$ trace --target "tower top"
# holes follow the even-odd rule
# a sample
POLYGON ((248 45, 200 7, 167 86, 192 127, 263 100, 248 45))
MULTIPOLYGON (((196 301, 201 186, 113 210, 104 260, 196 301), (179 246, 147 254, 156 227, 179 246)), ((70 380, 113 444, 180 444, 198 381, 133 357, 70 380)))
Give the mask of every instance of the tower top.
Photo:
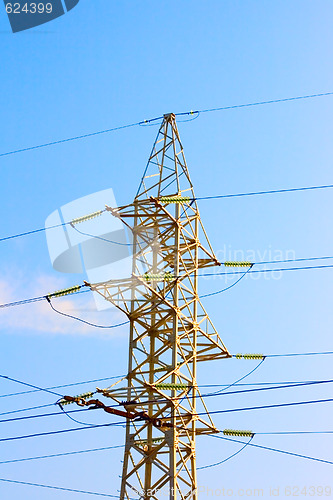
POLYGON ((187 166, 176 122, 176 117, 174 113, 164 114, 162 123, 160 127, 136 195, 136 199, 141 199, 153 197, 168 196, 172 195, 183 196, 194 198, 194 193, 187 166))

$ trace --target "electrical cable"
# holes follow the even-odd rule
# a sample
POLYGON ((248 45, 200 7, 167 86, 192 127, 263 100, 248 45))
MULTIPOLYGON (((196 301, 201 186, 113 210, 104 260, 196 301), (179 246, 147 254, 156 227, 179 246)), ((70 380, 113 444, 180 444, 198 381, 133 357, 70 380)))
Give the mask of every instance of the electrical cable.
MULTIPOLYGON (((249 447, 250 446, 276 452, 285 454, 311 460, 329 464, 333 466, 333 462, 300 454, 295 453, 277 449, 252 443, 248 443, 249 447)), ((239 440, 235 439, 228 438, 220 436, 212 435, 208 435, 208 436, 229 441, 243 444, 243 442, 239 440)))
MULTIPOLYGON (((333 380, 324 380, 322 381, 305 382, 280 385, 276 385, 272 387, 262 387, 250 389, 245 389, 237 391, 229 391, 222 394, 219 393, 223 391, 221 391, 214 393, 202 394, 201 397, 207 397, 219 395, 241 394, 245 393, 263 391, 278 389, 281 389, 308 386, 312 385, 328 383, 332 383, 333 381, 333 380)), ((230 387, 229 385, 227 388, 230 387)))
MULTIPOLYGON (((264 387, 263 390, 269 390, 277 388, 291 388, 295 387, 326 383, 331 383, 331 380, 318 380, 316 381, 304 381, 282 382, 266 382, 238 384, 234 384, 235 387, 246 386, 273 386, 271 387, 264 387)), ((0 417, 1 416, 40 409, 53 406, 56 404, 54 403, 47 404, 36 406, 15 410, 0 413, 0 417)), ((248 389, 239 391, 227 392, 221 395, 243 393, 261 390, 261 388, 256 388, 254 389, 248 389)), ((209 384, 211 385, 198 385, 199 388, 204 387, 230 387, 227 385, 209 384)), ((201 394, 202 397, 206 397, 209 395, 201 394)), ((119 405, 114 405, 115 407, 119 405)))
POLYGON ((18 380, 7 376, 1 375, 0 374, 0 378, 6 379, 19 384, 24 385, 28 387, 31 387, 40 391, 46 392, 51 394, 54 395, 58 396, 62 398, 64 396, 60 394, 51 390, 37 386, 24 382, 18 380))
POLYGON ((237 455, 241 452, 249 445, 253 438, 253 436, 252 436, 247 443, 246 443, 236 452, 229 456, 225 459, 219 462, 208 465, 197 467, 197 470, 200 470, 214 467, 222 464, 226 462, 232 458, 237 455))
MULTIPOLYGON (((250 269, 247 271, 249 274, 256 273, 277 272, 290 271, 303 270, 318 269, 329 268, 333 268, 333 265, 322 265, 320 266, 307 266, 291 268, 267 269, 258 270, 254 270, 250 269)), ((40 296, 10 303, 0 304, 0 309, 3 308, 25 304, 42 300, 46 300, 49 298, 46 296, 40 296)), ((219 276, 230 276, 240 274, 244 275, 244 271, 233 271, 229 272, 211 273, 206 273, 198 275, 198 277, 219 276)), ((98 326, 94 324, 91 324, 80 319, 66 314, 56 310, 56 312, 91 325, 96 327, 103 328, 112 328, 117 326, 121 326, 129 322, 126 322, 118 325, 104 326, 98 326)), ((81 290, 75 293, 77 294, 90 292, 92 290, 81 290)), ((225 289, 207 295, 205 296, 221 293, 225 289)), ((260 265, 260 262, 256 263, 260 265)), ((327 258, 332 258, 330 257, 324 257, 327 258)))
POLYGON ((200 200, 219 199, 239 197, 252 196, 262 195, 269 194, 273 194, 291 192, 311 190, 331 188, 333 187, 333 184, 327 184, 329 185, 312 186, 308 187, 292 188, 283 189, 269 190, 253 192, 241 193, 221 195, 208 196, 202 197, 195 197, 196 201, 200 200))
MULTIPOLYGON (((204 113, 220 111, 239 108, 256 106, 276 103, 313 98, 326 96, 333 95, 333 92, 329 92, 325 93, 322 93, 307 95, 277 99, 265 101, 259 101, 251 103, 240 104, 231 106, 227 106, 215 108, 200 110, 200 113, 204 113)), ((180 113, 177 115, 185 114, 189 114, 187 113, 180 113)))
POLYGON ((0 416, 17 413, 22 412, 31 411, 36 409, 40 409, 48 407, 54 406, 54 403, 48 403, 50 404, 41 405, 27 408, 16 410, 9 411, 0 413, 0 416))
MULTIPOLYGON (((20 421, 33 419, 37 418, 55 416, 59 415, 63 415, 63 412, 59 411, 61 412, 52 412, 34 415, 25 416, 6 419, 0 420, 0 424, 2 423, 6 423, 16 421, 20 421)), ((89 411, 94 410, 94 408, 90 408, 88 409, 79 409, 69 410, 68 413, 72 413, 85 412, 89 411)), ((84 425, 97 425, 95 424, 83 424, 84 425)), ((52 405, 54 406, 57 404, 55 403, 52 405)), ((80 421, 79 423, 82 424, 82 423, 80 421)))
POLYGON ((125 446, 123 445, 116 445, 114 446, 113 446, 98 448, 82 450, 77 451, 60 453, 40 456, 23 458, 19 459, 14 459, 2 461, 1 460, 0 465, 11 463, 29 461, 42 459, 59 457, 80 454, 93 452, 100 451, 104 451, 118 448, 122 448, 125 446))
MULTIPOLYGON (((46 389, 50 390, 54 389, 70 387, 74 386, 87 384, 115 379, 124 377, 123 373, 122 375, 115 376, 96 379, 78 382, 76 383, 65 384, 56 386, 48 387, 46 389)), ((37 392, 41 389, 35 389, 33 390, 25 391, 14 393, 2 395, 0 395, 0 398, 14 396, 27 394, 37 392)), ((18 411, 25 411, 23 410, 15 410, 18 411)))
POLYGON ((25 232, 9 236, 1 238, 0 237, 0 242, 12 239, 29 235, 40 232, 43 232, 49 229, 51 229, 61 227, 70 224, 69 222, 64 222, 66 223, 62 223, 55 225, 51 226, 25 232))
POLYGON ((257 432, 254 434, 259 435, 292 435, 319 434, 333 434, 333 431, 277 431, 273 432, 257 432))
MULTIPOLYGON (((57 490, 77 493, 91 495, 107 497, 115 498, 119 499, 119 495, 114 495, 110 494, 93 492, 89 491, 81 490, 77 489, 69 488, 54 486, 47 485, 22 481, 0 478, 0 481, 9 483, 25 485, 38 487, 57 490)), ((130 499, 133 500, 137 500, 135 499, 130 499)))
POLYGON ((224 391, 228 389, 246 378, 259 368, 264 361, 265 361, 265 357, 257 364, 258 365, 242 377, 238 379, 234 382, 228 386, 223 389, 220 390, 213 393, 211 393, 211 395, 215 395, 219 394, 224 391))
POLYGON ((51 307, 53 311, 61 315, 78 321, 88 325, 96 328, 109 329, 119 327, 125 325, 129 323, 129 321, 127 321, 114 325, 99 325, 92 323, 89 322, 82 319, 66 313, 60 311, 55 308, 52 303, 48 296, 46 298, 51 307))
MULTIPOLYGON (((65 415, 71 420, 76 423, 82 425, 89 426, 96 425, 94 424, 88 423, 80 421, 79 421, 68 414, 74 412, 72 411, 66 411, 61 404, 58 404, 58 405, 61 409, 64 415, 65 415)), ((91 407, 90 409, 92 409, 91 407)), ((1 420, 0 422, 1 424, 1 420)))
POLYGON ((275 354, 269 354, 264 357, 271 357, 269 358, 276 357, 285 357, 304 356, 323 355, 329 355, 333 354, 333 351, 325 351, 321 352, 315 352, 299 353, 295 353, 275 354))
MULTIPOLYGON (((218 414, 234 412, 251 410, 264 409, 282 407, 302 405, 309 404, 319 403, 332 402, 333 398, 329 398, 331 399, 326 399, 307 401, 296 402, 276 404, 260 406, 249 407, 220 410, 211 411, 208 413, 213 414, 218 414)), ((206 413, 199 413, 196 415, 206 415, 206 413)))
POLYGON ((4 438, 0 438, 0 442, 5 442, 18 440, 30 438, 35 437, 39 437, 51 435, 56 435, 64 433, 72 432, 91 429, 94 428, 120 426, 124 425, 124 421, 118 421, 120 422, 115 422, 103 424, 98 424, 91 426, 87 426, 61 430, 44 432, 40 433, 30 434, 21 436, 17 436, 4 438))
POLYGON ((0 157, 7 156, 19 153, 51 146, 63 143, 82 139, 94 136, 112 132, 124 129, 133 127, 137 126, 142 122, 138 122, 129 124, 99 131, 85 134, 73 137, 55 141, 50 142, 35 146, 32 146, 24 148, 3 153, 0 154, 0 157))
MULTIPOLYGON (((98 135, 100 135, 124 129, 143 125, 147 125, 157 121, 163 119, 163 115, 158 117, 147 119, 137 122, 120 126, 93 132, 55 141, 50 142, 38 145, 10 151, 4 153, 0 153, 0 157, 7 156, 19 153, 42 148, 73 141, 79 140, 98 135)), ((270 104, 299 100, 315 98, 333 95, 333 92, 325 92, 327 93, 322 93, 277 99, 264 101, 260 101, 249 103, 239 104, 228 106, 212 108, 207 109, 175 113, 175 116, 188 116, 196 114, 206 113, 222 111, 240 108, 251 107, 270 104)))
MULTIPOLYGON (((226 392, 218 391, 214 393, 211 393, 196 395, 195 398, 203 398, 229 395, 263 391, 299 387, 304 387, 312 385, 317 385, 321 384, 332 383, 333 379, 329 380, 313 381, 306 382, 294 383, 282 385, 278 385, 271 387, 262 387, 250 389, 245 389, 238 391, 232 391, 226 392)), ((47 413, 11 418, 0 420, 0 423, 4 423, 16 421, 30 420, 31 419, 52 416, 62 415, 62 412, 47 413)), ((78 409, 66 411, 59 405, 65 414, 70 418, 72 418, 67 414, 89 411, 86 409, 78 409)), ((144 401, 145 404, 152 403, 157 403, 168 402, 169 400, 158 399, 160 400, 153 399, 153 400, 144 401)), ((49 406, 54 406, 58 403, 54 403, 49 405, 43 405, 40 407, 34 407, 31 409, 37 409, 49 406)), ((73 420, 81 425, 96 425, 94 424, 89 424, 72 419, 73 420)), ((115 408, 124 405, 120 404, 109 405, 110 408, 115 408)), ((1 415, 5 415, 12 412, 7 412, 1 415)), ((25 410, 17 410, 21 412, 25 410)), ((229 385, 225 388, 231 387, 229 385)), ((164 418, 169 415, 168 413, 164 418)))
MULTIPOLYGON (((249 274, 257 273, 276 272, 290 271, 301 270, 317 269, 328 268, 333 268, 333 265, 322 265, 320 266, 309 266, 290 268, 269 269, 255 270, 249 270, 249 274)), ((212 273, 207 273, 198 275, 198 277, 203 276, 223 276, 232 275, 243 274, 243 271, 232 271, 228 272, 212 273)))
MULTIPOLYGON (((35 297, 22 300, 9 303, 1 304, 0 305, 0 309, 10 307, 27 304, 44 300, 46 300, 46 296, 45 295, 43 296, 35 297)), ((80 290, 76 292, 76 294, 80 294, 90 292, 90 288, 86 290, 80 290)), ((52 298, 61 298, 56 296, 52 298)), ((86 285, 81 285, 82 287, 86 285)))
POLYGON ((233 287, 243 279, 248 273, 253 266, 252 264, 248 269, 248 270, 244 272, 244 274, 231 285, 223 289, 213 292, 199 296, 199 300, 200 299, 212 296, 226 291, 232 288, 233 287))
POLYGON ((126 243, 118 242, 111 240, 108 239, 101 236, 93 235, 92 234, 81 231, 75 226, 73 224, 73 229, 79 233, 79 234, 90 237, 113 244, 124 246, 134 246, 134 244, 132 243, 126 243))
MULTIPOLYGON (((2 461, 0 461, 0 465, 11 463, 21 462, 51 458, 55 458, 65 456, 87 453, 102 451, 107 451, 113 449, 124 448, 124 445, 116 445, 112 446, 106 447, 82 450, 46 455, 32 457, 28 457, 17 459, 13 459, 2 461)), ((278 431, 276 432, 255 432, 254 435, 295 435, 312 434, 316 435, 331 434, 333 433, 333 431, 278 431)), ((196 468, 201 470, 201 467, 196 468)), ((242 450, 240 450, 236 453, 238 453, 242 450)), ((233 454, 232 456, 227 459, 232 458, 233 454)))
MULTIPOLYGON (((241 193, 221 195, 201 197, 196 197, 191 200, 193 201, 202 200, 217 199, 237 197, 252 196, 265 194, 269 194, 289 192, 311 190, 323 189, 332 188, 333 184, 328 184, 330 185, 325 185, 306 187, 272 190, 263 191, 255 192, 241 193)), ((25 236, 55 228, 61 227, 62 226, 71 225, 71 221, 55 225, 37 229, 4 237, 0 238, 0 242, 17 238, 25 236)), ((95 236, 88 233, 81 232, 74 226, 70 226, 77 231, 82 234, 98 238, 115 244, 131 246, 133 244, 126 244, 105 239, 99 236, 95 236)))

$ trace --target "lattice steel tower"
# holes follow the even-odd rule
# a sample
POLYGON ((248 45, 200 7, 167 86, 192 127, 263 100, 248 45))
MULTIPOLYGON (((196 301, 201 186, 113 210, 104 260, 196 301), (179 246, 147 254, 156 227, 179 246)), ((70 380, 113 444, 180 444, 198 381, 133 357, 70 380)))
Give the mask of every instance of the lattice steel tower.
POLYGON ((124 405, 127 418, 126 440, 120 498, 122 500, 138 495, 143 499, 160 499, 169 495, 170 500, 197 498, 196 459, 195 448, 197 435, 217 432, 197 386, 197 363, 231 357, 198 298, 198 272, 211 266, 219 265, 203 228, 188 171, 174 115, 170 114, 164 116, 137 194, 132 204, 116 208, 107 207, 113 216, 119 217, 130 230, 133 238, 133 256, 132 275, 121 280, 115 280, 90 287, 125 313, 130 321, 129 360, 127 382, 101 392, 124 405))

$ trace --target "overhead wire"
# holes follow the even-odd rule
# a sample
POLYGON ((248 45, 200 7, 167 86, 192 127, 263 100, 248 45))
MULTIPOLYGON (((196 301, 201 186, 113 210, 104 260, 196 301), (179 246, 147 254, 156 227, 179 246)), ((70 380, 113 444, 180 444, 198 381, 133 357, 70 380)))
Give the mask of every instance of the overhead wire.
POLYGON ((74 455, 93 452, 102 451, 107 451, 113 449, 122 448, 125 446, 123 445, 114 445, 116 446, 112 446, 97 448, 67 452, 52 454, 32 457, 28 457, 19 459, 12 459, 8 460, 0 461, 0 465, 11 463, 29 461, 43 459, 74 455))
POLYGON ((112 325, 100 325, 89 322, 80 318, 61 311, 60 311, 54 307, 49 297, 46 297, 46 299, 50 305, 51 309, 55 312, 61 315, 75 320, 93 327, 98 328, 105 329, 109 329, 118 327, 123 326, 129 323, 129 320, 126 321, 118 324, 112 325))
POLYGON ((0 442, 6 442, 20 440, 29 438, 49 436, 50 435, 57 435, 65 433, 74 432, 84 430, 89 430, 89 429, 106 427, 121 426, 125 424, 122 420, 118 422, 114 422, 102 424, 97 424, 90 426, 79 427, 54 431, 50 431, 31 434, 19 436, 15 436, 3 438, 0 438, 0 442))
MULTIPOLYGON (((89 380, 74 383, 59 385, 45 388, 50 390, 55 389, 64 388, 78 385, 82 385, 92 383, 111 380, 114 379, 118 378, 122 378, 124 376, 123 374, 115 376, 89 380)), ((33 389, 35 390, 24 391, 15 393, 0 395, 0 398, 5 397, 14 396, 33 393, 38 392, 42 389, 33 389)), ((21 410, 16 410, 19 411, 23 411, 21 410)))
POLYGON ((63 397, 63 395, 46 388, 42 388, 38 386, 15 379, 4 375, 0 375, 0 378, 2 378, 19 384, 36 389, 39 391, 47 392, 47 393, 61 397, 63 397))
MULTIPOLYGON (((0 154, 0 157, 7 156, 51 146, 73 141, 85 139, 89 137, 100 135, 138 126, 148 125, 163 119, 163 115, 154 118, 141 120, 133 123, 88 133, 71 137, 64 139, 49 142, 42 144, 9 151, 0 154)), ((290 101, 302 100, 328 96, 333 95, 333 92, 324 92, 326 93, 321 93, 277 99, 240 104, 220 107, 210 108, 199 110, 174 113, 177 116, 190 116, 197 115, 196 118, 202 113, 206 113, 217 112, 240 108, 260 106, 265 105, 285 102, 290 101)))
MULTIPOLYGON (((210 411, 209 413, 212 414, 218 414, 235 412, 252 410, 276 408, 281 407, 294 406, 310 404, 316 404, 320 403, 333 402, 333 398, 327 398, 329 399, 325 399, 297 402, 285 403, 266 405, 249 407, 237 408, 221 410, 210 411)), ((199 417, 201 415, 206 415, 206 413, 198 413, 199 417)))
POLYGON ((239 279, 237 279, 234 283, 227 287, 223 289, 221 289, 217 291, 206 294, 200 295, 199 298, 200 299, 208 297, 219 294, 228 290, 232 288, 240 282, 248 273, 253 266, 252 264, 242 275, 239 279))
MULTIPOLYGON (((253 392, 257 392, 270 390, 291 388, 298 387, 302 387, 332 383, 333 379, 329 380, 325 380, 294 383, 278 385, 271 387, 262 387, 249 389, 245 389, 237 391, 231 391, 225 392, 219 391, 212 393, 204 393, 200 395, 195 395, 194 398, 202 398, 222 396, 237 394, 241 394, 253 392)), ((48 417, 53 416, 62 415, 62 412, 50 412, 46 413, 5 419, 0 420, 0 423, 29 420, 36 418, 48 417)), ((65 412, 61 405, 58 406, 67 414, 83 412, 87 412, 87 409, 76 409, 65 412)), ((151 400, 144 401, 145 404, 154 403, 168 402, 169 400, 158 399, 160 400, 153 399, 151 400)), ((34 407, 31 409, 37 409, 49 406, 54 406, 58 403, 54 403, 50 405, 43 405, 39 407, 34 407)), ((108 406, 111 408, 115 408, 123 405, 120 403, 108 406)), ((76 422, 82 425, 96 425, 94 424, 89 424, 77 421, 73 419, 76 422)), ((5 415, 12 412, 6 412, 0 415, 5 415)), ((227 389, 232 385, 230 385, 225 388, 227 389)), ((97 408, 89 408, 93 410, 97 408)), ((24 411, 23 409, 18 411, 24 411)))
MULTIPOLYGON (((308 266, 284 268, 272 269, 249 270, 249 274, 259 273, 274 272, 292 271, 303 270, 318 269, 329 268, 333 268, 333 265, 322 265, 318 266, 308 266)), ((197 276, 202 276, 206 276, 204 277, 211 276, 230 276, 244 273, 244 271, 232 271, 228 272, 208 273, 201 274, 197 276)))
MULTIPOLYGON (((5 423, 17 421, 23 421, 28 420, 45 417, 50 417, 64 414, 60 411, 56 412, 50 412, 41 414, 18 417, 5 419, 0 420, 0 424, 5 423)), ((89 410, 87 409, 79 409, 69 410, 68 413, 70 413, 89 412, 95 408, 89 408, 89 410)), ((96 425, 94 424, 83 424, 86 425, 96 425)), ((55 403, 52 405, 54 406, 57 404, 55 403)), ((81 422, 78 423, 82 424, 81 422)))
MULTIPOLYGON (((192 200, 202 200, 217 199, 237 197, 252 196, 267 194, 283 193, 290 192, 312 190, 322 189, 333 188, 333 184, 324 185, 316 186, 293 188, 273 190, 260 191, 256 192, 240 193, 221 195, 198 197, 193 198, 192 200)), ((56 228, 63 226, 71 225, 72 221, 68 221, 63 223, 52 226, 50 226, 20 233, 0 238, 0 242, 9 240, 37 233, 56 228)), ((125 243, 117 242, 98 236, 83 232, 77 229, 75 225, 70 226, 81 234, 97 238, 115 244, 130 246, 133 245, 130 243, 125 243)))
MULTIPOLYGON (((270 451, 276 452, 293 456, 319 462, 326 463, 332 465, 333 465, 333 462, 331 461, 326 460, 313 457, 300 454, 283 450, 282 450, 253 443, 248 443, 248 446, 250 446, 270 451)), ((232 442, 243 444, 243 442, 237 439, 229 438, 222 436, 212 435, 208 435, 208 436, 232 442)))
POLYGON ((240 382, 249 376, 260 367, 265 360, 265 356, 255 367, 243 376, 231 384, 217 392, 211 393, 212 395, 216 395, 234 386, 235 384, 240 382))
MULTIPOLYGON (((48 485, 23 481, 0 478, 0 481, 9 483, 25 485, 50 489, 62 491, 71 492, 90 495, 107 497, 120 499, 119 498, 119 494, 115 495, 104 493, 93 492, 84 490, 69 488, 48 485)), ((138 500, 136 499, 130 499, 133 500, 138 500)))
POLYGON ((281 193, 292 192, 312 190, 332 188, 333 184, 326 184, 328 185, 313 186, 307 187, 289 188, 285 189, 267 190, 253 192, 239 193, 232 194, 218 195, 199 197, 195 197, 195 201, 202 200, 219 199, 239 197, 253 196, 269 194, 276 194, 281 193))
MULTIPOLYGON (((277 272, 292 271, 308 270, 315 269, 333 268, 333 265, 321 265, 319 266, 312 266, 292 267, 288 268, 268 269, 264 269, 256 270, 248 269, 247 274, 258 273, 277 272)), ((48 300, 49 296, 40 296, 9 303, 0 304, 0 309, 10 307, 21 305, 33 302, 44 300, 48 300)), ((231 271, 229 272, 207 273, 199 274, 198 277, 219 276, 231 276, 241 274, 243 278, 244 271, 231 271)), ((129 322, 125 322, 118 325, 104 326, 98 326, 96 327, 105 328, 110 328, 123 325, 129 322)), ((85 321, 75 317, 68 315, 70 317, 79 321, 86 323, 85 321)), ((214 294, 221 293, 224 289, 219 291, 208 294, 206 296, 214 294)), ((91 290, 81 290, 76 293, 85 293, 91 290)), ((57 312, 66 316, 67 315, 56 310, 55 312, 57 312)), ((90 324, 92 326, 96 326, 96 324, 90 324)), ((333 257, 324 257, 328 259, 333 257)), ((260 265, 260 262, 256 263, 260 265)))
POLYGON ((221 461, 211 464, 199 467, 197 467, 197 470, 201 470, 218 466, 226 462, 234 457, 243 451, 250 443, 253 439, 253 436, 251 436, 248 442, 244 444, 243 445, 239 450, 221 461))
MULTIPOLYGON (((45 455, 31 457, 27 457, 16 459, 12 459, 0 461, 0 465, 12 463, 28 461, 39 460, 50 458, 55 458, 80 454, 96 452, 103 451, 108 451, 114 449, 124 448, 125 445, 117 445, 105 447, 81 450, 45 455)), ((333 430, 326 430, 322 431, 284 431, 262 432, 254 432, 254 435, 316 435, 333 434, 333 430)), ((199 467, 196 469, 207 468, 205 467, 199 467)), ((227 459, 232 458, 235 454, 227 459)), ((242 450, 240 450, 236 453, 238 453, 242 450)))
MULTIPOLYGON (((266 386, 262 389, 267 390, 271 390, 277 388, 290 388, 294 387, 311 385, 327 383, 331 383, 331 380, 317 380, 315 381, 309 381, 275 382, 262 382, 238 384, 234 384, 234 387, 251 386, 266 386)), ((21 409, 13 410, 0 413, 0 417, 1 416, 40 409, 50 407, 54 407, 56 403, 49 403, 49 404, 34 406, 21 409)), ((261 390, 261 388, 256 388, 254 389, 246 389, 239 391, 228 392, 221 394, 224 395, 251 392, 261 390)), ((229 384, 207 384, 203 385, 198 385, 199 388, 216 387, 229 387, 229 384)), ((202 397, 209 397, 205 394, 201 394, 202 397)), ((18 393, 19 396, 22 393, 18 393)), ((119 405, 114 405, 115 407, 119 405)))

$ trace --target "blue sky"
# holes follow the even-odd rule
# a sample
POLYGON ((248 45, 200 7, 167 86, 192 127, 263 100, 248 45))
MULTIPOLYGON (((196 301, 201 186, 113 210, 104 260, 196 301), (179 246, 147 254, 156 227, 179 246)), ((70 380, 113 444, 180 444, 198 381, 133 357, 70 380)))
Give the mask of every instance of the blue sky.
MULTIPOLYGON (((169 113, 333 91, 331 1, 280 1, 195 0, 178 2, 83 0, 69 13, 39 28, 13 35, 3 8, 0 14, 1 81, 0 86, 1 126, 0 153, 131 123, 169 113)), ((333 96, 202 115, 193 122, 179 123, 180 134, 197 196, 325 184, 331 184, 333 96)), ((42 227, 49 214, 66 203, 103 189, 112 188, 119 204, 132 202, 158 128, 138 127, 1 158, 2 236, 42 227)), ((288 271, 277 280, 267 275, 246 279, 226 293, 206 299, 205 305, 230 352, 282 353, 331 350, 332 270, 288 271)), ((101 332, 50 313, 45 303, 2 310, 1 373, 43 387, 123 374, 127 366, 127 328, 101 332)), ((292 252, 297 258, 332 254, 331 211, 333 194, 328 190, 266 196, 205 201, 199 205, 204 225, 216 252, 227 250, 230 260, 236 251, 274 258, 292 252)), ((198 483, 206 489, 201 498, 209 497, 208 488, 246 489, 280 487, 280 497, 287 486, 331 486, 331 466, 249 448, 220 467, 198 472, 198 483)), ((1 465, 0 477, 117 494, 120 482, 122 449, 89 454, 1 465)), ((64 275, 52 270, 44 233, 1 243, 0 303, 41 295, 82 281, 82 275, 64 275)), ((215 415, 217 427, 249 428, 258 432, 292 430, 331 430, 332 411, 328 404, 215 415)), ((0 461, 18 458, 122 444, 123 430, 109 428, 3 443, 0 461)), ((266 360, 247 382, 331 379, 330 356, 266 360)), ((289 389, 209 399, 209 409, 214 410, 330 397, 330 384, 319 388, 289 389)), ((256 436, 255 443, 331 460, 332 436, 256 436)), ((200 371, 200 383, 231 383, 254 367, 256 362, 231 360, 214 363, 200 371)), ((1 423, 1 437, 75 427, 72 421, 60 416, 28 422, 1 423)), ((50 500, 75 498, 75 494, 0 483, 1 497, 50 500)), ((219 461, 238 450, 238 446, 204 437, 198 444, 198 466, 219 461)), ((62 301, 62 307, 103 325, 124 319, 119 313, 89 311, 83 298, 62 301)), ((0 412, 55 402, 52 395, 37 394, 0 398, 0 412)), ((202 294, 224 287, 223 280, 201 281, 202 294)), ((2 381, 0 395, 22 390, 17 384, 2 381)), ((91 415, 92 422, 112 421, 109 417, 91 415)), ((90 384, 77 388, 78 393, 95 386, 90 384)))

